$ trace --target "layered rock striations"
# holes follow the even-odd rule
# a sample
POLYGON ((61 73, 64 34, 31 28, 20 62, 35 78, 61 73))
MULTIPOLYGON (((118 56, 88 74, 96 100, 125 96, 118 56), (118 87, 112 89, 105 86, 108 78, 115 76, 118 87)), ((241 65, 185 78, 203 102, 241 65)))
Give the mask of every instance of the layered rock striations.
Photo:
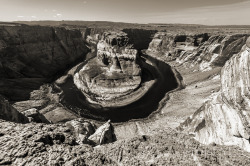
POLYGON ((59 28, 39 26, 0 26, 0 78, 1 76, 0 85, 0 93, 13 100, 21 100, 28 99, 31 90, 38 89, 41 84, 49 81, 55 77, 59 73, 71 66, 81 59, 82 61, 88 51, 89 51, 85 44, 84 40, 80 31, 76 30, 67 30, 64 28, 59 28))
POLYGON ((236 145, 250 152, 250 114, 249 110, 250 106, 250 98, 249 94, 250 80, 249 74, 250 70, 249 68, 250 58, 250 47, 249 43, 250 39, 249 37, 245 45, 244 45, 239 53, 235 55, 227 61, 221 72, 221 90, 213 95, 211 97, 203 106, 182 124, 181 123, 180 129, 195 134, 195 138, 202 143, 207 144, 214 143, 226 145, 236 145))
POLYGON ((199 34, 187 34, 183 33, 183 34, 163 32, 156 33, 147 50, 147 54, 153 55, 165 61, 175 60, 179 63, 188 66, 193 66, 198 65, 200 71, 206 71, 210 70, 214 67, 222 67, 225 63, 228 60, 235 54, 239 52, 246 41, 248 34, 230 34, 214 35, 205 33, 199 34))
POLYGON ((183 34, 173 33, 163 32, 159 32, 155 34, 153 39, 149 45, 147 52, 150 54, 156 54, 154 55, 159 56, 162 58, 167 61, 176 59, 179 56, 181 52, 186 51, 192 51, 207 40, 208 40, 209 37, 207 33, 201 34, 183 34))
POLYGON ((103 34, 102 39, 98 42, 97 47, 97 56, 88 62, 80 71, 75 74, 74 78, 74 82, 77 87, 82 91, 84 95, 88 96, 89 101, 93 103, 97 103, 103 105, 118 105, 120 104, 113 102, 120 97, 124 97, 129 94, 135 90, 140 86, 141 80, 141 69, 137 62, 138 52, 136 49, 132 49, 128 44, 128 39, 127 35, 123 32, 107 32, 103 34))
POLYGON ((227 60, 229 60, 234 54, 239 53, 239 52, 244 44, 245 44, 246 40, 249 35, 245 34, 229 34, 227 35, 212 35, 207 41, 202 44, 197 48, 191 51, 182 51, 177 59, 177 62, 182 63, 186 63, 186 62, 193 65, 199 65, 200 70, 204 71, 209 70, 216 66, 223 66, 227 60))

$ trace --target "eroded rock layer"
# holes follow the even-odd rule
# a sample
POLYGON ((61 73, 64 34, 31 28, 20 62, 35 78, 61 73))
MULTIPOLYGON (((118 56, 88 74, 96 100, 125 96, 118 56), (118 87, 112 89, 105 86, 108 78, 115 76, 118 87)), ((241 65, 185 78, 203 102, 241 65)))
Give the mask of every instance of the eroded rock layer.
MULTIPOLYGON (((115 104, 113 100, 131 93, 140 86, 141 80, 141 69, 137 62, 138 55, 138 51, 128 46, 128 39, 127 35, 123 32, 107 32, 103 34, 102 38, 97 45, 97 57, 89 61, 80 71, 75 74, 74 78, 74 82, 77 87, 87 96, 90 102, 98 103, 102 105, 111 105, 115 104), (110 104, 107 103, 110 102, 110 104)), ((117 102, 116 105, 120 105, 117 102)))
POLYGON ((180 128, 192 133, 195 133, 195 138, 201 142, 205 144, 215 143, 227 145, 236 145, 250 152, 250 114, 249 110, 250 106, 250 94, 249 90, 250 86, 250 79, 249 75, 250 71, 249 67, 250 59, 250 55, 249 38, 246 45, 245 44, 239 54, 234 55, 225 65, 222 70, 221 75, 221 90, 217 93, 211 96, 211 98, 195 113, 182 124, 180 128))

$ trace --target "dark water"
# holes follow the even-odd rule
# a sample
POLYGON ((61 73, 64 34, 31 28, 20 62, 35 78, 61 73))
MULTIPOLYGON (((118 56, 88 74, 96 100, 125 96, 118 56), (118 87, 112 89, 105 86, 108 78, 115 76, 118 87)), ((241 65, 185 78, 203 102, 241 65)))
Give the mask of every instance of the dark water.
POLYGON ((92 119, 100 121, 106 121, 110 119, 113 122, 124 122, 133 119, 145 118, 147 117, 158 108, 159 103, 168 91, 170 91, 178 87, 177 81, 169 65, 163 62, 157 60, 149 56, 145 55, 141 59, 146 59, 152 63, 153 65, 148 64, 143 62, 143 66, 147 66, 147 70, 143 70, 143 80, 148 81, 154 78, 156 81, 152 88, 140 99, 126 106, 115 108, 104 108, 98 105, 89 103, 86 99, 84 95, 77 89, 73 82, 73 78, 68 78, 66 82, 61 87, 64 92, 64 96, 62 100, 62 104, 63 104, 70 109, 81 116, 85 118, 92 119), (148 74, 152 72, 154 74, 148 74))

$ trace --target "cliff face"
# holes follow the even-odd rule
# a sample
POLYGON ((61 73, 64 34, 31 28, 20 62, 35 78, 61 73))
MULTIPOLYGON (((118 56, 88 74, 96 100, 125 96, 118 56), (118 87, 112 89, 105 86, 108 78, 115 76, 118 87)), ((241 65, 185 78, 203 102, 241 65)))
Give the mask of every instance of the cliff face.
MULTIPOLYGON (((250 59, 250 49, 249 44, 243 46, 242 50, 237 54, 232 57, 229 61, 227 61, 221 72, 221 90, 217 93, 211 96, 211 98, 195 113, 182 124, 181 123, 180 129, 189 132, 194 133, 196 139, 205 144, 209 144, 214 142, 218 144, 231 145, 236 145, 250 152, 250 114, 249 110, 250 106, 250 97, 249 93, 250 83, 249 73, 250 71, 249 67, 250 59)), ((247 44, 250 40, 249 37, 247 44)))
POLYGON ((215 35, 211 36, 208 40, 192 51, 185 51, 181 52, 179 57, 177 58, 177 62, 182 63, 183 63, 187 62, 192 64, 193 65, 198 64, 200 68, 201 71, 210 70, 212 67, 217 66, 223 66, 227 60, 229 60, 232 56, 240 51, 242 47, 245 43, 248 35, 246 34, 237 34, 233 35, 215 35))
POLYGON ((248 34, 241 34, 219 35, 213 35, 211 36, 206 33, 202 34, 178 34, 163 32, 159 32, 155 34, 153 39, 149 45, 147 52, 152 55, 154 55, 159 58, 166 61, 175 60, 179 63, 184 64, 188 64, 187 66, 199 65, 199 70, 204 71, 211 70, 213 67, 218 66, 222 67, 225 63, 228 60, 235 54, 239 52, 246 41, 248 34))
POLYGON ((157 31, 155 30, 136 29, 123 29, 122 31, 126 33, 128 36, 129 40, 129 44, 133 44, 134 48, 138 50, 148 49, 146 48, 148 48, 151 41, 152 41, 153 37, 157 31))
POLYGON ((179 56, 182 51, 188 51, 188 52, 192 51, 208 39, 208 34, 175 34, 164 32, 159 32, 155 34, 153 39, 149 45, 147 52, 150 53, 156 54, 158 56, 162 56, 161 58, 168 61, 169 60, 173 60, 177 57, 179 56))
POLYGON ((80 30, 84 39, 85 39, 87 43, 97 44, 100 39, 101 39, 102 35, 106 30, 107 32, 107 28, 84 28, 86 29, 82 29, 80 30))
POLYGON ((66 69, 80 59, 84 59, 85 55, 88 51, 88 49, 85 45, 81 32, 77 30, 67 30, 63 28, 58 28, 34 26, 2 26, 0 29, 0 76, 2 78, 0 81, 0 93, 13 100, 22 100, 28 98, 30 90, 38 88, 41 84, 50 80, 58 73, 66 69))

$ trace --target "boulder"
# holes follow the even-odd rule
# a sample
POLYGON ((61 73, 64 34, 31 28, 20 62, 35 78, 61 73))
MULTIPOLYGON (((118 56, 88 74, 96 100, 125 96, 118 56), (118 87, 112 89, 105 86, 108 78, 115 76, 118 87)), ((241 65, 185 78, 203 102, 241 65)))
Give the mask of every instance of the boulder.
POLYGON ((36 108, 32 108, 30 109, 29 109, 25 111, 22 112, 25 116, 29 118, 30 122, 43 123, 50 123, 45 117, 44 115, 39 112, 36 108))
POLYGON ((91 135, 88 139, 93 142, 97 145, 98 145, 114 142, 115 140, 114 132, 113 127, 110 122, 110 120, 104 124, 97 129, 94 134, 91 135))
POLYGON ((76 142, 80 144, 87 143, 87 139, 90 135, 94 134, 95 130, 95 125, 94 125, 90 122, 82 119, 80 118, 81 119, 77 119, 67 122, 66 121, 66 126, 70 128, 76 138, 76 142))
POLYGON ((29 121, 29 119, 24 115, 18 111, 13 107, 10 104, 5 98, 0 95, 0 119, 1 119, 13 122, 20 123, 28 123, 29 121))

